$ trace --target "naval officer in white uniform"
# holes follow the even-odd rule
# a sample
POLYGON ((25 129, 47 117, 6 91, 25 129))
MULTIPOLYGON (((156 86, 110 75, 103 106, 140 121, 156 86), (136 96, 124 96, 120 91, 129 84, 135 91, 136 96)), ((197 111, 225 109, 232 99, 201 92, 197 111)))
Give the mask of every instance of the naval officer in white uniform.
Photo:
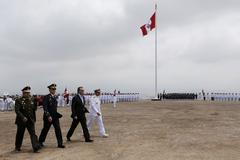
POLYGON ((99 133, 101 137, 106 138, 110 135, 106 134, 103 122, 101 110, 101 102, 100 97, 101 93, 100 89, 97 89, 93 92, 95 92, 95 95, 90 99, 89 114, 87 122, 88 130, 90 131, 95 120, 97 122, 99 129, 99 133))

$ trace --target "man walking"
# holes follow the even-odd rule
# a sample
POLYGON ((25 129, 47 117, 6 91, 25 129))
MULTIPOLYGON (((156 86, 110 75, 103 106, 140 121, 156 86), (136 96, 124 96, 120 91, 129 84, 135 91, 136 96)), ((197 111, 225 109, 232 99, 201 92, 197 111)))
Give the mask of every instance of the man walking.
POLYGON ((70 128, 66 136, 68 141, 71 141, 71 139, 70 139, 73 134, 74 131, 79 123, 81 123, 82 129, 84 134, 85 142, 94 142, 90 138, 89 132, 87 127, 85 113, 89 113, 89 111, 85 107, 86 101, 84 95, 84 88, 82 87, 78 87, 77 92, 78 94, 72 99, 72 103, 71 108, 72 112, 71 116, 73 120, 70 128))
POLYGON ((90 130, 92 126, 94 121, 96 120, 99 128, 99 132, 101 137, 106 138, 108 137, 108 134, 106 134, 102 118, 102 115, 100 107, 101 103, 99 96, 101 95, 101 93, 100 89, 97 89, 93 92, 95 92, 95 94, 90 100, 90 106, 89 111, 90 111, 87 124, 88 128, 88 130, 90 130))
POLYGON ((59 119, 60 118, 63 116, 57 112, 57 98, 55 94, 56 94, 56 84, 52 84, 48 86, 49 90, 50 93, 48 95, 44 96, 43 103, 44 114, 43 117, 44 122, 42 131, 41 132, 39 139, 39 142, 42 148, 44 146, 43 143, 44 143, 48 132, 52 124, 53 124, 55 130, 55 134, 57 139, 58 144, 58 148, 65 148, 65 146, 63 144, 62 136, 59 119))
POLYGON ((17 125, 17 129, 15 145, 15 150, 17 151, 21 151, 21 148, 25 130, 27 128, 28 131, 30 135, 33 152, 37 152, 40 148, 40 146, 38 142, 38 139, 35 133, 35 128, 36 116, 35 112, 37 109, 36 103, 34 103, 33 99, 30 95, 30 90, 32 89, 28 86, 27 86, 22 89, 22 97, 21 97, 17 99, 16 100, 15 106, 16 118, 15 124, 17 125))

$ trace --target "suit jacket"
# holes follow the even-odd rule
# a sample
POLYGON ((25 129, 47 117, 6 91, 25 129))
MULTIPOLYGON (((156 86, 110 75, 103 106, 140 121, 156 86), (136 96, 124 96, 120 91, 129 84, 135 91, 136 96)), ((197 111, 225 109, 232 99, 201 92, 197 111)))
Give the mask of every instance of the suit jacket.
POLYGON ((83 95, 83 102, 81 99, 79 95, 77 95, 73 97, 72 102, 71 108, 72 112, 71 116, 73 119, 76 115, 78 118, 81 118, 81 116, 84 116, 86 112, 87 113, 89 112, 85 106, 85 98, 83 95))
POLYGON ((50 115, 52 118, 53 119, 57 119, 62 117, 62 115, 61 114, 57 112, 57 106, 58 102, 57 101, 56 96, 51 96, 53 95, 49 94, 45 96, 44 95, 43 101, 44 117, 43 115, 44 120, 47 120, 50 115))
POLYGON ((16 117, 15 124, 22 125, 20 124, 24 124, 27 123, 23 121, 23 120, 25 116, 28 120, 28 122, 30 122, 35 123, 36 121, 36 115, 35 111, 37 110, 37 106, 34 100, 32 100, 34 99, 30 97, 28 98, 21 97, 17 99, 16 98, 15 107, 15 111, 17 116, 16 117))

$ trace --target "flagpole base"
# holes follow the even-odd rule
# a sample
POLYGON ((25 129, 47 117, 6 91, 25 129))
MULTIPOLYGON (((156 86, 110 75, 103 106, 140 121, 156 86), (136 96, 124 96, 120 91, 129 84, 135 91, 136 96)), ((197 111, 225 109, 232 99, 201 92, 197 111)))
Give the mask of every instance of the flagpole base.
POLYGON ((161 101, 161 99, 156 98, 152 98, 151 101, 161 101))

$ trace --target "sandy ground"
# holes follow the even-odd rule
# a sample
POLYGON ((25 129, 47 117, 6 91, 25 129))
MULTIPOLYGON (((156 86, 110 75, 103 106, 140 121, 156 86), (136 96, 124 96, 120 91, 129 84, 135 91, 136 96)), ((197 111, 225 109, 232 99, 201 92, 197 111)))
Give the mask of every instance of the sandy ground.
MULTIPOLYGON (((71 160, 75 159, 88 160, 240 160, 240 103, 225 103, 193 101, 172 101, 158 102, 142 101, 131 103, 120 103, 117 108, 113 108, 111 104, 103 105, 102 109, 104 117, 105 127, 110 136, 106 139, 98 137, 98 132, 96 124, 91 133, 95 143, 91 144, 85 144, 80 127, 76 129, 71 142, 66 142, 66 134, 69 128, 71 122, 70 113, 70 108, 60 108, 59 110, 64 116, 61 120, 61 126, 66 147, 65 149, 56 148, 56 140, 53 127, 50 130, 46 142, 46 147, 38 153, 32 153, 29 135, 26 130, 24 138, 22 150, 20 153, 13 152, 14 147, 16 128, 14 123, 15 117, 15 112, 10 112, 0 113, 0 159, 9 160, 23 160, 30 159, 39 160, 58 159, 71 160)), ((42 109, 38 109, 37 114, 36 132, 38 136, 42 128, 42 109)))

